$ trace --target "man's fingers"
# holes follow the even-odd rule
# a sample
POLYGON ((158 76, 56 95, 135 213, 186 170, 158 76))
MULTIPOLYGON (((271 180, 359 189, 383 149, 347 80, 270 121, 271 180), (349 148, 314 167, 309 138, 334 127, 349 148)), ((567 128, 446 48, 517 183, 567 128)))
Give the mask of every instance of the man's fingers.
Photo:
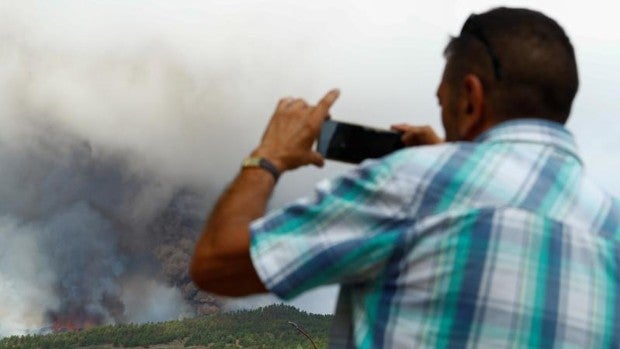
POLYGON ((309 163, 314 165, 318 167, 323 167, 324 163, 324 159, 322 155, 320 153, 313 151, 308 155, 308 159, 309 163))
POLYGON ((304 108, 308 107, 308 105, 306 101, 302 99, 296 99, 290 103, 290 108, 304 108))
POLYGON ((315 113, 322 119, 327 118, 328 112, 331 107, 335 102, 339 96, 340 92, 338 89, 333 89, 326 94, 319 102, 315 109, 315 113))
POLYGON ((280 99, 278 104, 277 107, 277 108, 281 108, 291 103, 294 99, 291 97, 285 97, 280 99))
POLYGON ((401 139, 405 145, 411 146, 415 145, 419 145, 422 143, 420 138, 420 134, 416 133, 404 133, 401 139))
POLYGON ((410 128, 413 126, 406 124, 393 124, 395 125, 391 125, 391 129, 398 132, 405 132, 410 128))
POLYGON ((415 126, 403 123, 391 125, 391 129, 398 132, 402 132, 402 138, 403 143, 408 146, 425 145, 431 145, 436 144, 444 142, 435 132, 432 127, 428 125, 420 126, 415 126))

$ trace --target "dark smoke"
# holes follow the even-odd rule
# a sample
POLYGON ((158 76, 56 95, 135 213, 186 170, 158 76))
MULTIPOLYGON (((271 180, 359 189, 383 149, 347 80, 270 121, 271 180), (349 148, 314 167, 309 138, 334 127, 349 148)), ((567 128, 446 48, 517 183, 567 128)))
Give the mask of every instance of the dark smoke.
MULTIPOLYGON (((13 150, 0 147, 0 175, 5 199, 0 202, 0 217, 11 217, 16 226, 2 231, 5 239, 19 238, 25 227, 29 227, 28 237, 34 250, 18 249, 3 252, 7 254, 36 255, 40 264, 34 266, 44 283, 37 278, 12 272, 11 266, 3 263, 0 267, 4 282, 24 279, 22 284, 34 288, 43 288, 47 296, 39 310, 40 326, 50 326, 54 329, 77 329, 104 323, 115 323, 140 320, 151 321, 218 311, 219 303, 215 298, 195 289, 187 275, 187 268, 195 239, 199 231, 207 205, 204 193, 167 184, 152 173, 137 173, 130 171, 130 155, 97 152, 86 142, 58 129, 41 127, 41 131, 28 149, 13 150), (143 299, 137 303, 131 293, 139 294, 143 299), (162 298, 167 298, 148 301, 149 297, 162 298)), ((37 323, 28 322, 24 313, 22 326, 27 328, 37 323)), ((21 297, 26 308, 33 302, 27 297, 21 297)), ((0 294, 6 298, 20 299, 19 295, 0 294)), ((15 312, 20 310, 20 304, 16 304, 15 312)), ((8 330, 0 326, 0 333, 8 330)))
POLYGON ((188 191, 181 191, 172 201, 156 218, 151 225, 150 233, 158 239, 153 251, 156 257, 161 263, 162 269, 161 271, 167 280, 180 289, 184 299, 188 301, 199 314, 210 314, 220 310, 221 304, 217 299, 205 292, 198 289, 190 279, 187 272, 196 239, 196 233, 203 224, 204 205, 201 203, 202 197, 188 191))

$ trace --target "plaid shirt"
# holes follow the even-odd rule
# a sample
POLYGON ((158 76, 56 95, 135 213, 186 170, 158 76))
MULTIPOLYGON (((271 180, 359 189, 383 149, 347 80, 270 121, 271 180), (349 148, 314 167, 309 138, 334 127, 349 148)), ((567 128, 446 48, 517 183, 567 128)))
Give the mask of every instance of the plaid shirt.
POLYGON ((571 135, 559 124, 538 120, 523 119, 503 123, 486 132, 475 141, 405 149, 379 160, 367 161, 346 175, 318 183, 316 194, 274 212, 252 223, 251 255, 256 270, 268 289, 283 299, 290 299, 311 288, 328 284, 342 284, 330 343, 332 348, 526 348, 618 348, 620 334, 619 235, 620 203, 597 186, 586 176, 571 135))

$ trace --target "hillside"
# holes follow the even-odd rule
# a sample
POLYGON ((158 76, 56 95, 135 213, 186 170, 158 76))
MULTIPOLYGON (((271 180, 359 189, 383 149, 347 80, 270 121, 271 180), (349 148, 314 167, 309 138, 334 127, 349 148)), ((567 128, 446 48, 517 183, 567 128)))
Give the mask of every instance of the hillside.
POLYGON ((287 305, 272 305, 263 308, 202 316, 194 318, 160 323, 112 325, 95 327, 87 330, 41 335, 15 336, 0 339, 0 348, 110 348, 119 347, 126 348, 139 347, 162 348, 268 348, 273 349, 312 348, 311 343, 288 322, 294 322, 305 330, 314 340, 318 348, 326 348, 329 329, 333 316, 310 314, 287 305))

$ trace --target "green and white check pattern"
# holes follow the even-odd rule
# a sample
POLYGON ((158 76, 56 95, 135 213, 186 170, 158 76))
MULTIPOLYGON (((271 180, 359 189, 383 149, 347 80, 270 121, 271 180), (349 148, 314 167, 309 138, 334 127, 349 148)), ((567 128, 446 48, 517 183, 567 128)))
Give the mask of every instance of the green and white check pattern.
POLYGON ((256 269, 268 289, 283 299, 290 299, 311 288, 329 284, 341 284, 330 348, 618 348, 620 332, 620 250, 619 246, 620 203, 593 183, 585 174, 571 135, 561 125, 540 120, 524 119, 503 123, 480 136, 476 141, 406 149, 379 160, 367 161, 346 175, 319 183, 315 194, 274 212, 252 224, 251 256, 256 269))

